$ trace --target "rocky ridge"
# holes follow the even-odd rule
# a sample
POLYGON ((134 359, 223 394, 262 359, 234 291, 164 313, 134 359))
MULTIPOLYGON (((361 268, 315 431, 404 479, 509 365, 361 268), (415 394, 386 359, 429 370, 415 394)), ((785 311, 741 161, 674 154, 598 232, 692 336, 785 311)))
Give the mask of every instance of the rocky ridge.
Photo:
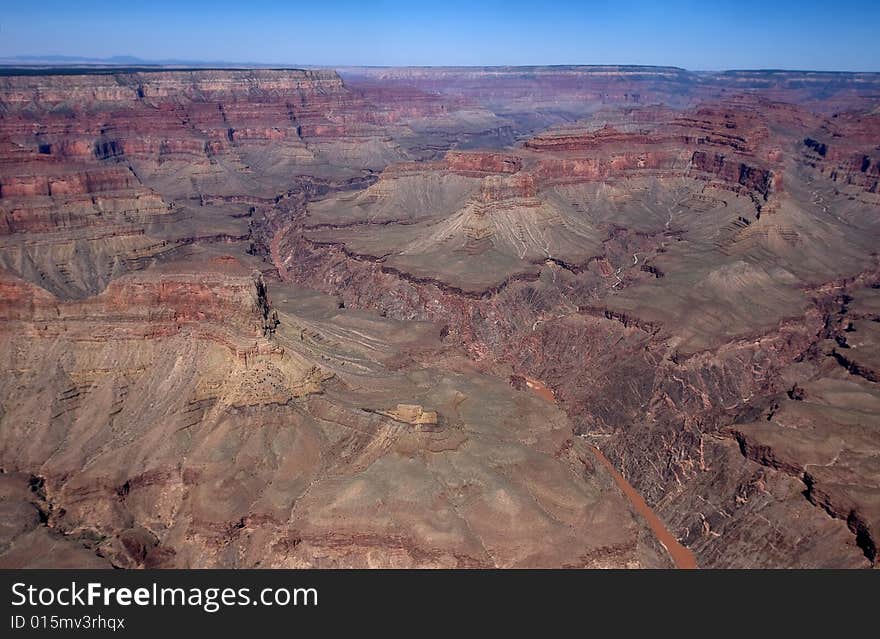
POLYGON ((877 515, 877 216, 873 76, 759 73, 695 74, 675 68, 609 68, 374 70, 313 71, 122 71, 2 75, 0 85, 0 390, 1 503, 22 522, 0 539, 0 563, 33 566, 46 551, 70 565, 161 566, 590 566, 668 567, 671 559, 592 452, 597 445, 704 567, 862 567, 876 565, 877 515), (544 387, 562 410, 535 395, 544 387))

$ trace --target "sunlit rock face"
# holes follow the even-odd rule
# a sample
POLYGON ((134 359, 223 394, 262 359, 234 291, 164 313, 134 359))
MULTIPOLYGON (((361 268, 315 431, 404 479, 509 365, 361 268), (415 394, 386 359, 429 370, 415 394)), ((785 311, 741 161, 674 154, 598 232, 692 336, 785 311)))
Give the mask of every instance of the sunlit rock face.
POLYGON ((880 314, 877 75, 756 72, 701 74, 658 66, 460 69, 218 70, 0 73, 0 509, 0 566, 162 567, 664 567, 695 562, 702 567, 869 567, 876 563, 880 440, 880 314))

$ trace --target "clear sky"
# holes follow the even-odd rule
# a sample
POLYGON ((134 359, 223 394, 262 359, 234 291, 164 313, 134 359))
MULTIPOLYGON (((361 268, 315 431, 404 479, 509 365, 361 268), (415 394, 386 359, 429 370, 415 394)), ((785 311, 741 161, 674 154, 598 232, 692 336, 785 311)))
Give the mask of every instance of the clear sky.
POLYGON ((252 0, 246 2, 166 0, 63 1, 0 0, 0 57, 48 54, 93 57, 128 55, 149 59, 173 59, 313 65, 440 65, 635 64, 673 65, 691 69, 771 68, 880 71, 880 1, 810 0, 647 1, 569 1, 555 0, 464 2, 458 0, 398 1, 370 0, 353 1, 313 0, 307 2, 252 0))

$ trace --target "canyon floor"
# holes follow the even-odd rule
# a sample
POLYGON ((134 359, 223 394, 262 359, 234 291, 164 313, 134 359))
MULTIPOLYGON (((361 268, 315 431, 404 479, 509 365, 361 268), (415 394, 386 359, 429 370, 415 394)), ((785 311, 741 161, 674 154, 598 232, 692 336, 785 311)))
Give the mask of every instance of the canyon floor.
POLYGON ((366 68, 314 69, 0 68, 0 567, 876 568, 880 501, 880 74, 749 71, 694 73, 674 67, 366 68))

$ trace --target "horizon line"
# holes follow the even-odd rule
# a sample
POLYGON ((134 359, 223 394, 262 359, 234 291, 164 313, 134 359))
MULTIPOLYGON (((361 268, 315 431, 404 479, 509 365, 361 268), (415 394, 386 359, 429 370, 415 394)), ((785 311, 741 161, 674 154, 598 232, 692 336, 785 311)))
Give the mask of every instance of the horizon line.
POLYGON ((142 59, 131 56, 114 56, 107 58, 91 58, 74 56, 34 55, 0 56, 0 69, 43 70, 57 69, 62 70, 112 70, 116 69, 177 70, 266 70, 355 69, 526 69, 549 68, 613 68, 662 69, 699 74, 740 73, 745 72, 758 73, 848 74, 853 75, 880 74, 880 70, 817 69, 778 67, 738 67, 711 69, 692 69, 673 65, 625 63, 474 64, 470 65, 454 64, 418 64, 414 65, 372 64, 306 64, 188 60, 154 60, 142 59))

